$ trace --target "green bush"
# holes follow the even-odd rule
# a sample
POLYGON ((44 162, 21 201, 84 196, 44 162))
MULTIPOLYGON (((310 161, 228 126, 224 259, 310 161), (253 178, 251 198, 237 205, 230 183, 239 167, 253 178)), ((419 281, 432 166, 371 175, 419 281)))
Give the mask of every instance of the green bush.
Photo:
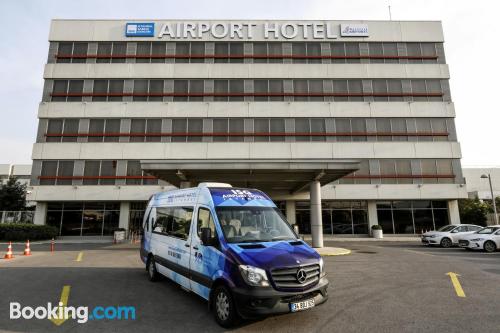
POLYGON ((373 230, 382 230, 382 227, 379 225, 374 225, 370 228, 373 230))
POLYGON ((0 224, 0 240, 9 241, 24 241, 28 240, 32 241, 37 240, 44 240, 54 238, 58 235, 58 231, 56 227, 45 225, 23 224, 17 223, 8 223, 4 224, 0 224))

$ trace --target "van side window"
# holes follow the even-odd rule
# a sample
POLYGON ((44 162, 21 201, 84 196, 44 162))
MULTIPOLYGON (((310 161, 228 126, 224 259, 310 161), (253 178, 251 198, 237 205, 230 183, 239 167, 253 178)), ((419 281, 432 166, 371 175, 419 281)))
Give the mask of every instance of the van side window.
POLYGON ((210 228, 212 236, 215 237, 216 232, 215 231, 215 225, 213 219, 209 210, 205 208, 199 208, 198 215, 198 219, 197 230, 198 236, 201 236, 201 228, 210 228))
POLYGON ((153 232, 160 233, 170 236, 182 239, 187 240, 191 223, 193 212, 193 208, 189 207, 158 207, 156 211, 156 221, 154 229, 153 227, 153 232))

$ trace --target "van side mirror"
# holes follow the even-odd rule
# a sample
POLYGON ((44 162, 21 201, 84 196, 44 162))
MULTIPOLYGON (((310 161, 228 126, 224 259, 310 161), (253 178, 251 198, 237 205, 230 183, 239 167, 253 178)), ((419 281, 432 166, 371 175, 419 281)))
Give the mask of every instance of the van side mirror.
POLYGON ((213 246, 215 242, 213 238, 212 237, 211 229, 209 228, 201 228, 201 241, 203 245, 208 246, 213 246))

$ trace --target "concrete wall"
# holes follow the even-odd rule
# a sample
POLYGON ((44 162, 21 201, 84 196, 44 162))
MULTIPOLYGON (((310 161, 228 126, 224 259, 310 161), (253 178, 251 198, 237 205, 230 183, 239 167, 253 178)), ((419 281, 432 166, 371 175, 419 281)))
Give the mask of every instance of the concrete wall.
POLYGON ((271 78, 289 79, 298 78, 304 79, 331 78, 355 79, 388 78, 407 79, 411 78, 448 79, 449 75, 448 65, 444 64, 358 64, 354 66, 350 64, 273 64, 269 67, 269 64, 201 64, 197 63, 183 64, 113 64, 54 64, 45 64, 44 79, 89 79, 93 78, 124 79, 140 78, 185 79, 199 78, 212 79, 248 79, 271 78))
POLYGON ((442 158, 457 159, 461 158, 460 145, 456 142, 198 142, 176 143, 114 143, 34 143, 32 156, 34 160, 46 159, 169 159, 257 159, 276 158, 291 159, 317 158, 355 159, 364 158, 405 158, 409 159, 426 158, 442 158))
POLYGON ((272 117, 293 117, 297 118, 304 117, 444 117, 451 118, 455 117, 454 103, 418 102, 378 102, 374 103, 360 102, 268 102, 232 102, 228 103, 214 102, 93 102, 73 102, 69 103, 59 102, 42 102, 39 107, 38 118, 57 118, 61 117, 68 118, 101 117, 134 118, 157 117, 191 117, 195 118, 206 117, 269 117, 272 111, 272 117))

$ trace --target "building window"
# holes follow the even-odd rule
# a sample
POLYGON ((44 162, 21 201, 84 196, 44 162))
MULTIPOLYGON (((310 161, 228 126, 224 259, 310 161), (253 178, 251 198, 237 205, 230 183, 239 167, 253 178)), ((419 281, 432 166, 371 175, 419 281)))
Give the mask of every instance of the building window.
POLYGON ((55 177, 57 174, 57 169, 58 161, 43 161, 41 167, 40 181, 40 185, 55 185, 55 177))
POLYGON ((79 123, 79 119, 49 119, 47 127, 46 142, 77 142, 79 123))
POLYGON ((100 167, 100 161, 85 161, 84 168, 84 172, 83 185, 98 185, 99 181, 100 167))
POLYGON ((95 161, 85 161, 84 170, 83 185, 115 185, 116 178, 116 169, 117 161, 113 160, 95 161))
POLYGON ((40 185, 71 185, 73 177, 74 161, 42 161, 40 177, 39 176, 40 185))
POLYGON ((429 230, 436 230, 445 225, 449 224, 447 204, 443 201, 417 200, 419 201, 403 201, 381 202, 377 203, 377 210, 378 222, 382 227, 384 233, 393 234, 419 234, 429 230))
POLYGON ((127 161, 127 170, 126 185, 158 185, 158 179, 149 175, 142 170, 140 163, 140 161, 127 161))
MULTIPOLYGON (((324 200, 322 203, 322 211, 323 233, 326 234, 368 234, 368 224, 367 205, 365 201, 332 201, 324 200)), ((296 219, 300 233, 310 233, 310 213, 309 202, 296 202, 296 219)))
POLYGON ((59 202, 55 203, 49 202, 47 213, 47 224, 56 227, 59 231, 59 236, 107 236, 112 235, 119 225, 120 204, 113 202, 59 202))
POLYGON ((88 43, 84 42, 59 42, 57 55, 56 58, 56 63, 85 63, 88 56, 87 53, 88 47, 88 43))

